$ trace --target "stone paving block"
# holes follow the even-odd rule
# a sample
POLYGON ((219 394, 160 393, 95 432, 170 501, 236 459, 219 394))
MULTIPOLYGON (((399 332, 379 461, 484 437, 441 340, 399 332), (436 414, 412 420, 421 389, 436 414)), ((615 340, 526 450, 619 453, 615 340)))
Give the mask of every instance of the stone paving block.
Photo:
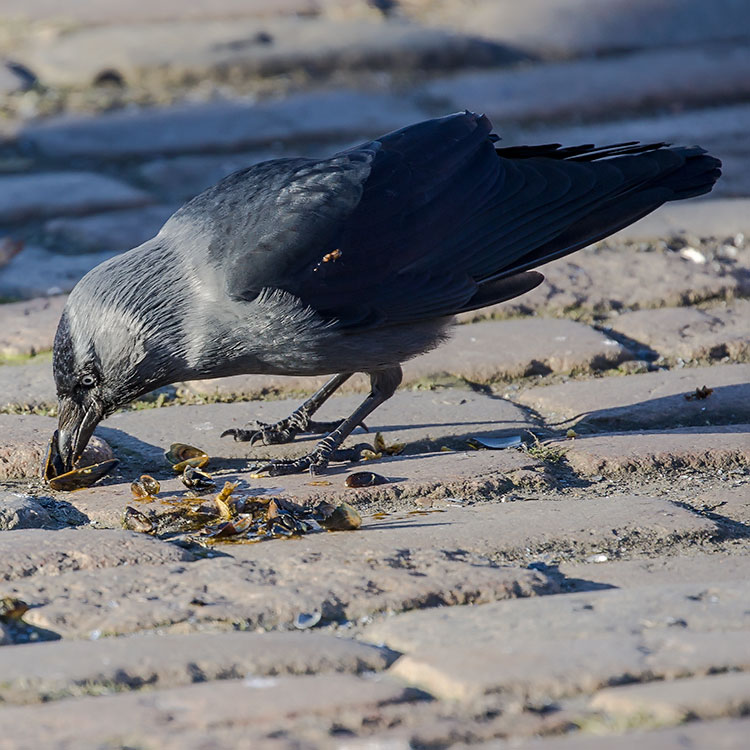
POLYGON ((261 17, 290 14, 311 15, 321 11, 320 0, 215 0, 209 5, 201 4, 187 5, 181 0, 134 0, 124 5, 114 0, 79 0, 63 12, 56 0, 5 0, 2 11, 11 18, 48 21, 59 20, 87 25, 96 24, 112 24, 136 21, 166 21, 178 18, 205 18, 261 17))
POLYGON ((30 703, 95 693, 99 690, 111 692, 144 686, 160 689, 206 681, 289 674, 317 674, 325 672, 348 672, 355 673, 382 671, 396 658, 388 652, 350 639, 314 633, 289 632, 254 633, 226 632, 185 635, 171 635, 125 638, 105 638, 94 641, 59 641, 55 643, 21 645, 13 649, 0 649, 0 701, 7 703, 30 703), (31 645, 43 647, 31 651, 31 645))
POLYGON ((17 58, 34 71, 44 83, 61 86, 92 85, 104 71, 116 70, 126 83, 194 84, 196 80, 240 83, 249 77, 290 75, 304 70, 320 76, 340 70, 380 70, 449 69, 465 66, 470 59, 474 65, 501 64, 526 59, 526 55, 497 43, 437 28, 426 28, 395 17, 378 22, 354 18, 319 18, 314 20, 289 17, 262 19, 191 20, 177 17, 169 23, 139 23, 71 28, 64 34, 32 40, 15 51, 17 58))
MULTIPOLYGON (((604 586, 629 589, 644 586, 691 583, 711 584, 718 580, 725 581, 745 581, 750 575, 750 561, 745 555, 705 554, 685 554, 677 556, 662 556, 650 559, 618 560, 609 559, 605 562, 561 562, 557 569, 565 578, 564 587, 566 591, 576 592, 604 586)), ((746 498, 750 507, 750 492, 746 498)))
POLYGON ((152 746, 152 738, 168 734, 174 736, 184 732, 202 732, 204 742, 217 730, 240 727, 249 733, 284 725, 291 718, 301 716, 322 717, 332 724, 340 713, 356 712, 366 715, 382 705, 407 701, 416 697, 404 686, 381 675, 369 679, 343 674, 258 678, 214 682, 156 691, 63 700, 36 706, 14 706, 0 709, 0 735, 11 738, 15 748, 50 747, 49 740, 53 737, 54 747, 152 746))
POLYGON ((36 246, 28 246, 0 270, 0 297, 14 299, 27 299, 38 297, 59 295, 65 292, 69 292, 88 271, 113 256, 111 252, 78 254, 73 256, 64 256, 36 246))
MULTIPOLYGON (((253 456, 300 455, 310 450, 320 436, 301 436, 291 444, 270 446, 250 446, 219 436, 226 428, 242 426, 255 419, 269 424, 289 415, 300 402, 299 398, 247 403, 167 407, 160 409, 117 413, 103 422, 99 434, 112 443, 149 459, 158 459, 160 466, 164 466, 163 452, 174 442, 184 442, 202 447, 210 455, 232 459, 253 456)), ((397 393, 370 416, 367 422, 370 435, 358 428, 349 439, 349 443, 372 442, 375 432, 382 432, 387 444, 406 443, 402 456, 438 450, 443 446, 465 451, 469 437, 515 435, 532 426, 522 409, 503 399, 495 399, 466 390, 447 389, 435 391, 397 393)), ((322 420, 336 420, 350 414, 362 400, 361 396, 333 396, 315 416, 322 420)))
POLYGON ((722 486, 697 490, 683 501, 687 504, 696 508, 699 512, 716 514, 714 517, 722 517, 740 524, 746 524, 750 526, 750 486, 747 482, 731 484, 727 483, 722 486))
POLYGON ((111 177, 93 173, 68 171, 62 172, 6 175, 0 176, 0 222, 7 223, 24 221, 35 218, 59 215, 81 214, 110 209, 145 205, 152 200, 148 194, 111 177))
POLYGON ((665 0, 656 6, 648 0, 558 0, 553 6, 543 0, 533 0, 520 4, 511 0, 482 0, 475 2, 428 3, 423 0, 404 0, 401 4, 415 17, 426 22, 443 23, 462 30, 513 44, 543 57, 599 56, 602 52, 619 53, 635 49, 688 45, 703 41, 726 40, 748 37, 750 24, 747 6, 727 0, 721 0, 709 8, 697 0, 665 0))
MULTIPOLYGON (((403 386, 447 378, 460 378, 472 383, 485 384, 500 380, 537 374, 587 372, 611 368, 633 356, 625 347, 590 327, 570 320, 546 319, 526 319, 522 320, 488 321, 468 326, 455 326, 448 341, 436 349, 403 364, 403 386)), ((248 375, 202 381, 189 381, 179 385, 195 395, 222 396, 239 395, 255 399, 267 393, 288 392, 314 392, 326 381, 327 377, 287 377, 276 375, 248 375)), ((345 390, 369 391, 369 379, 359 376, 345 390)))
MULTIPOLYGON (((617 233, 612 237, 633 240, 663 238, 681 234, 700 237, 714 236, 719 237, 731 236, 740 233, 750 236, 750 198, 713 198, 707 199, 699 199, 686 202, 673 202, 666 204, 653 213, 617 233)), ((732 179, 733 170, 724 169, 721 183, 732 179)))
MULTIPOLYGON (((600 315, 607 312, 691 305, 708 300, 728 300, 750 294, 750 249, 743 249, 736 259, 715 261, 701 266, 682 258, 676 252, 642 249, 636 246, 624 247, 612 240, 612 244, 585 249, 565 259, 555 261, 538 269, 546 276, 545 282, 527 294, 510 301, 460 315, 458 320, 465 322, 486 318, 535 313, 574 316, 584 312, 600 315)), ((725 237, 729 233, 721 232, 720 236, 725 237)), ((661 237, 673 236, 668 233, 661 237)))
POLYGON ((471 746, 479 750, 559 750, 599 750, 604 742, 610 750, 631 750, 636 747, 640 750, 684 750, 688 748, 711 748, 711 750, 745 750, 750 729, 750 719, 724 719, 707 722, 693 722, 677 727, 647 731, 629 732, 617 735, 607 734, 606 739, 600 734, 584 734, 576 732, 566 736, 544 738, 522 741, 497 741, 471 746))
POLYGON ((41 528, 53 526, 53 520, 41 504, 31 497, 20 493, 0 492, 0 530, 6 530, 30 528, 41 528))
MULTIPOLYGON (((140 179, 146 182, 151 189, 157 190, 175 200, 188 200, 230 174, 259 162, 281 157, 286 155, 279 150, 268 149, 264 151, 245 152, 238 154, 204 155, 184 155, 167 158, 161 158, 146 162, 137 168, 137 173, 140 179)), ((334 154, 335 149, 321 149, 321 155, 334 154)))
POLYGON ((390 669, 391 673, 442 698, 469 700, 490 692, 506 692, 526 698, 557 698, 625 681, 705 674, 728 669, 747 669, 750 658, 750 616, 745 605, 749 585, 744 581, 710 585, 690 584, 592 592, 562 596, 402 614, 366 627, 363 637, 368 642, 381 643, 405 653, 390 669))
POLYGON ((0 357, 9 357, 31 355, 51 350, 57 325, 66 300, 66 296, 60 295, 0 305, 0 318, 2 322, 2 330, 0 334, 0 357))
POLYGON ((575 471, 586 476, 599 475, 615 476, 636 473, 644 475, 655 474, 665 474, 687 470, 711 471, 720 470, 725 471, 746 467, 750 461, 750 424, 725 426, 693 427, 655 432, 604 433, 590 436, 581 436, 573 440, 555 441, 549 444, 564 451, 566 460, 575 471))
POLYGON ((105 212, 82 218, 58 218, 47 221, 44 226, 45 241, 62 249, 77 252, 120 252, 136 247, 156 235, 166 221, 176 209, 176 206, 155 205, 139 209, 105 212))
POLYGON ((513 395, 514 400, 538 413, 549 423, 559 427, 575 425, 602 430, 663 429, 691 425, 750 423, 750 365, 744 363, 668 370, 625 376, 576 381, 528 389, 513 395), (705 385, 714 391, 705 399, 685 399, 705 385))
MULTIPOLYGON (((36 415, 0 414, 0 480, 7 479, 39 478, 43 459, 45 458, 48 444, 56 426, 56 419, 36 415)), ((108 460, 113 457, 111 449, 102 438, 94 436, 83 453, 83 460, 93 463, 100 461, 108 460)))
POLYGON ((720 360, 726 357, 733 361, 747 361, 750 357, 750 300, 737 300, 724 305, 704 309, 688 308, 668 308, 657 310, 627 312, 610 320, 612 330, 646 346, 660 356, 673 360, 720 360))
POLYGON ((130 112, 121 111, 92 117, 68 118, 51 118, 40 123, 26 126, 19 135, 21 142, 37 148, 46 154, 66 158, 85 156, 109 159, 188 152, 228 151, 286 141, 353 138, 378 135, 424 118, 422 112, 408 101, 393 95, 339 90, 326 92, 297 94, 282 100, 251 104, 236 102, 218 102, 130 112))
POLYGON ((57 402, 56 390, 52 374, 52 364, 50 359, 46 357, 41 361, 21 364, 12 364, 0 366, 0 409, 15 405, 51 405, 57 402))
POLYGON ((650 720, 663 724, 678 724, 687 720, 724 718, 728 716, 742 716, 750 712, 750 674, 745 672, 709 676, 705 677, 607 688, 594 695, 589 704, 591 708, 625 719, 637 717, 640 722, 650 720))
POLYGON ((743 91, 750 94, 750 85, 746 72, 750 64, 750 48, 743 46, 726 48, 690 46, 657 50, 610 58, 590 58, 568 62, 536 65, 520 69, 465 73, 449 78, 431 81, 419 92, 449 112, 466 108, 486 113, 501 128, 509 121, 573 119, 605 117, 615 110, 620 118, 623 113, 647 107, 682 107, 729 100, 737 101, 743 91))
POLYGON ((125 565, 166 563, 194 560, 193 555, 185 549, 155 539, 148 536, 121 530, 103 530, 87 528, 52 531, 33 529, 18 530, 0 536, 0 580, 9 581, 34 575, 55 576, 67 571, 98 569, 125 565))
MULTIPOLYGON (((51 576, 38 575, 9 583, 6 592, 36 606, 25 616, 28 622, 68 637, 86 637, 92 632, 117 634, 157 628, 185 632, 210 629, 289 628, 299 613, 321 612, 323 622, 367 622, 375 613, 391 613, 422 607, 484 602, 512 597, 554 593, 560 590, 560 579, 535 568, 510 567, 507 562, 584 556, 604 551, 614 555, 635 550, 650 553, 679 544, 691 545, 714 534, 713 522, 660 499, 615 497, 584 501, 575 500, 490 503, 461 508, 460 499, 448 500, 441 509, 368 514, 364 511, 363 527, 355 532, 313 534, 287 541, 223 545, 214 549, 225 556, 185 564, 128 566, 91 571, 83 570, 51 576)), ((352 492, 348 501, 360 505, 352 492)))

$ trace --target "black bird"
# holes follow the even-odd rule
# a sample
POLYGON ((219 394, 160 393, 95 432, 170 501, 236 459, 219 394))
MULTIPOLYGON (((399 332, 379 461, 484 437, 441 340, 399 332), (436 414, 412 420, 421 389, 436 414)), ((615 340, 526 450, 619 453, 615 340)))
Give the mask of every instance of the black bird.
POLYGON ((402 376, 400 363, 439 345, 447 336, 453 315, 517 297, 542 283, 542 274, 529 270, 597 241, 643 217, 665 202, 707 194, 719 176, 721 163, 700 148, 629 142, 601 148, 588 145, 564 148, 557 144, 502 148, 487 117, 467 112, 415 124, 325 159, 289 158, 264 162, 230 175, 180 208, 153 239, 94 268, 72 291, 60 321, 54 345, 54 372, 59 400, 58 466, 68 470, 80 455, 100 419, 148 391, 176 381, 249 373, 334 376, 324 387, 284 421, 252 430, 226 430, 238 441, 286 442, 302 432, 329 433, 308 456, 271 462, 261 469, 274 474, 320 469, 343 454, 337 450, 352 430, 396 391, 402 376), (368 373, 372 390, 352 415, 339 423, 313 423, 312 414, 353 372, 368 373))

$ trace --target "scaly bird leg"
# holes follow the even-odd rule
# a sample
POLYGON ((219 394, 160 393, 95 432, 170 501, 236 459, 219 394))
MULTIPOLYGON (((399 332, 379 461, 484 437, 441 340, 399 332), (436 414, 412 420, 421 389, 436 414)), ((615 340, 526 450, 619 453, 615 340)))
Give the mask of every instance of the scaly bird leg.
POLYGON ((309 470, 312 475, 322 472, 330 460, 342 460, 351 459, 350 452, 338 450, 342 443, 359 424, 379 406, 392 396, 402 379, 401 367, 396 367, 369 373, 371 381, 371 392, 358 408, 334 430, 316 445, 310 453, 297 459, 275 459, 254 468, 254 472, 267 473, 271 476, 296 473, 309 470))
POLYGON ((288 417, 274 424, 268 424, 256 421, 253 425, 254 429, 231 428, 224 431, 221 436, 233 435, 235 441, 249 441, 251 445, 258 443, 268 445, 292 442, 299 433, 324 434, 333 431, 341 424, 343 420, 331 422, 318 422, 311 420, 312 416, 323 404, 353 373, 349 372, 336 375, 327 382, 315 393, 288 417))

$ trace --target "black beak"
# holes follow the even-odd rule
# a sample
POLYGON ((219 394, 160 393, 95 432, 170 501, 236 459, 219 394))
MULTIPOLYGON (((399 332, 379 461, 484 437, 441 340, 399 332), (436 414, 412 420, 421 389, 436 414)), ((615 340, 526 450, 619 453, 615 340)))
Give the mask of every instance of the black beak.
POLYGON ((89 402, 85 406, 72 399, 61 399, 59 403, 59 413, 56 453, 54 444, 52 449, 53 453, 52 459, 55 467, 60 474, 74 469, 74 464, 79 460, 103 414, 103 409, 95 402, 89 402))

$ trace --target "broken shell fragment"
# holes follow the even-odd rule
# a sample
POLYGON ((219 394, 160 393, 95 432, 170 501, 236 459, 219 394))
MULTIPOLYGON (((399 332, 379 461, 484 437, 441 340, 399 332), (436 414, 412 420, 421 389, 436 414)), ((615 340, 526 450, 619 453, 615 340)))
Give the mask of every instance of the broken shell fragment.
POLYGON ((207 464, 209 460, 209 456, 201 449, 186 444, 178 443, 173 443, 165 454, 165 458, 172 466, 174 471, 181 474, 187 466, 197 468, 201 468, 207 464))
POLYGON ((231 495, 238 486, 240 484, 226 481, 222 489, 215 498, 215 502, 218 507, 221 518, 230 519, 235 515, 235 509, 230 499, 231 495))
POLYGON ((154 527, 152 521, 141 511, 131 506, 127 506, 123 517, 122 524, 125 529, 142 533, 151 533, 154 527))
POLYGON ((295 628, 302 630, 311 628, 315 626, 320 622, 322 615, 321 611, 316 610, 310 613, 301 612, 296 615, 293 623, 295 628))
POLYGON ((155 479, 149 475, 141 475, 140 479, 133 482, 130 484, 132 494, 135 499, 141 500, 155 497, 160 491, 160 483, 155 479))
POLYGON ((92 485, 112 470, 119 463, 116 458, 96 464, 80 468, 76 468, 68 472, 53 477, 47 480, 49 487, 54 490, 70 491, 87 487, 92 485))
POLYGON ((63 466, 58 447, 58 432, 55 431, 48 444, 42 468, 42 476, 51 489, 67 491, 79 489, 92 485, 115 467, 119 462, 114 458, 110 447, 102 440, 94 436, 72 470, 65 472, 61 471, 63 466))
POLYGON ((216 487, 211 475, 194 466, 188 464, 184 469, 180 478, 184 485, 190 489, 198 491, 211 489, 216 487))
POLYGON ((332 513, 326 518, 319 520, 320 525, 329 530, 353 530, 360 527, 362 522, 361 516, 355 508, 349 504, 344 502, 335 507, 332 513))
POLYGON ((368 487, 388 483, 388 479, 380 475, 373 472, 356 472, 351 474, 346 478, 345 483, 346 486, 352 488, 357 488, 368 487))

